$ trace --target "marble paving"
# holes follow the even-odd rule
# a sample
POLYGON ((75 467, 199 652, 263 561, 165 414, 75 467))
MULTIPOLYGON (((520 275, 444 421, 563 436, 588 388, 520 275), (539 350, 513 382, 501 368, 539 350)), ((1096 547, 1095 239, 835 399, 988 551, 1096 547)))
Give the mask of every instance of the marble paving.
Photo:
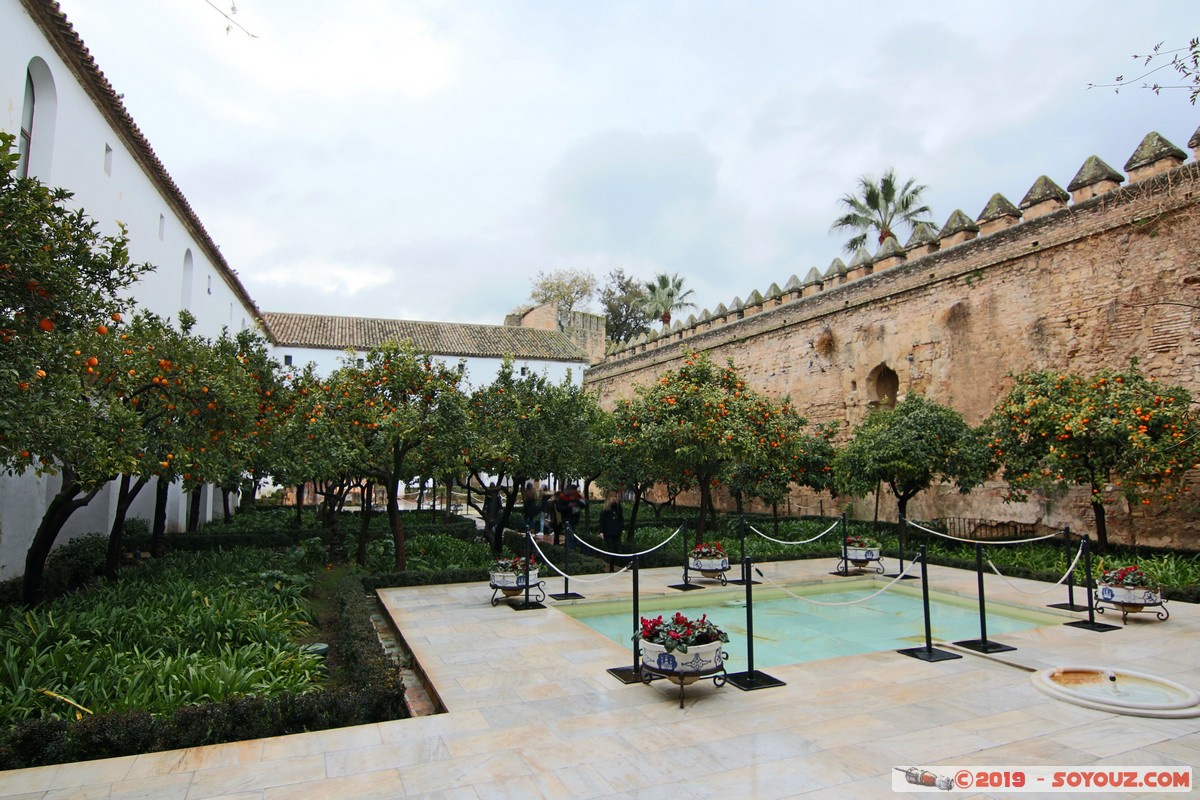
MULTIPOLYGON (((599 635, 554 607, 523 611, 489 604, 491 591, 481 583, 380 590, 380 597, 448 713, 353 728, 0 773, 0 798, 11 800, 158 800, 344 798, 793 798, 890 798, 893 766, 1159 765, 1200 766, 1200 718, 1168 720, 1116 715, 1056 701, 1033 688, 1029 670, 1062 665, 1103 665, 1149 673, 1200 689, 1200 608, 1170 602, 1171 618, 1163 623, 1146 614, 1131 615, 1122 629, 1103 633, 1056 625, 991 638, 1018 647, 1015 652, 930 663, 890 651, 766 669, 787 686, 749 692, 704 681, 689 687, 681 710, 677 688, 664 682, 624 685, 606 671, 632 662, 632 650, 599 635)), ((1067 599, 1064 587, 993 576, 987 577, 988 600, 1035 607, 1067 599)), ((780 583, 842 580, 829 575, 833 559, 761 564, 765 578, 780 583)), ((570 588, 591 600, 629 597, 629 573, 573 580, 570 588)), ((930 587, 975 597, 975 573, 931 567, 930 587)), ((679 569, 654 569, 640 575, 642 596, 674 594, 679 569)), ((680 606, 698 604, 707 590, 687 593, 680 606)), ((552 578, 547 590, 562 592, 562 578, 552 578)), ((1004 795, 953 793, 955 798, 1004 795)), ((1085 614, 1060 612, 1065 622, 1085 614)), ((1102 621, 1120 623, 1120 616, 1108 613, 1102 621)))

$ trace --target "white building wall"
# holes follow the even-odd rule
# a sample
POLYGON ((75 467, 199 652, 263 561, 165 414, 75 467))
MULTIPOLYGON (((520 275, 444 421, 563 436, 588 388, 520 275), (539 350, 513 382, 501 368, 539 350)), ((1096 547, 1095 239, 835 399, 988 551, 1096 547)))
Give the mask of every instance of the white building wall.
MULTIPOLYGON (((358 359, 366 359, 367 351, 356 351, 280 346, 274 349, 274 356, 284 365, 285 370, 301 371, 308 363, 313 363, 319 375, 328 375, 345 365, 356 363, 358 359), (290 356, 291 364, 286 363, 290 356)), ((559 384, 570 371, 572 385, 581 386, 584 366, 581 362, 567 362, 533 359, 515 359, 513 365, 519 375, 523 369, 536 374, 545 374, 552 383, 559 384)), ((439 359, 452 366, 464 360, 468 383, 474 388, 480 388, 490 383, 495 377, 504 361, 500 358, 467 357, 462 359, 452 356, 444 356, 439 359)))
MULTIPOLYGON (((234 332, 255 324, 255 310, 242 302, 226 274, 208 254, 202 237, 173 207, 152 176, 143 168, 18 0, 0 0, 0 130, 19 135, 25 99, 26 75, 32 60, 39 59, 50 69, 55 95, 52 142, 45 141, 46 118, 35 120, 30 174, 49 186, 66 188, 75 194, 73 202, 95 220, 103 234, 116 235, 124 223, 128 234, 131 261, 152 263, 157 268, 131 289, 136 305, 175 320, 185 300, 197 321, 195 332, 216 337, 224 327, 234 332)), ((47 500, 61 485, 57 477, 0 476, 0 578, 22 574, 27 543, 41 518, 47 500)), ((83 532, 108 530, 116 497, 116 485, 104 488, 89 506, 74 513, 59 542, 83 532)), ((184 524, 186 504, 178 488, 173 486, 168 507, 168 529, 178 529, 184 524)), ((130 516, 150 516, 153 504, 152 483, 143 490, 130 516)), ((39 112, 45 112, 44 96, 37 98, 39 112)))

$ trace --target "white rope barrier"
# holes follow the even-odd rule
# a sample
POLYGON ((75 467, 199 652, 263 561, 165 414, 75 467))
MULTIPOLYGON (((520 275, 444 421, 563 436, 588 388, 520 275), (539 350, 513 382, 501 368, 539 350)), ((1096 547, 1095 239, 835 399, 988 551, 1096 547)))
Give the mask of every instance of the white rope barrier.
POLYGON ((590 549, 605 556, 621 558, 632 558, 636 556, 642 556, 661 548, 671 541, 684 528, 681 525, 672 535, 662 542, 655 546, 643 551, 631 553, 614 553, 606 551, 593 545, 576 535, 574 540, 581 543, 590 549))
POLYGON ((1074 559, 1065 572, 1053 585, 1046 589, 1035 591, 1022 590, 1011 582, 1007 577, 1003 575, 989 558, 988 563, 994 573, 1002 579, 1007 584, 1016 591, 1031 595, 1038 595, 1045 594, 1059 588, 1061 585, 1074 570, 1079 561, 1083 551, 1082 547, 1078 549, 1074 559))
POLYGON ((816 536, 806 540, 793 542, 776 539, 766 535, 752 526, 747 526, 755 533, 771 542, 783 545, 800 545, 810 543, 819 539, 826 535, 837 527, 841 522, 840 518, 834 522, 831 526, 821 533, 816 536))
POLYGON ((1003 545, 1029 543, 1057 537, 1061 532, 1055 532, 1042 536, 1025 539, 1015 540, 988 540, 974 539, 958 537, 928 528, 910 520, 906 523, 920 530, 945 538, 960 542, 1003 545))
POLYGON ((768 583, 794 598, 814 605, 827 606, 844 606, 853 605, 865 602, 892 588, 900 580, 919 562, 913 560, 902 572, 879 590, 868 596, 857 600, 831 603, 817 601, 807 597, 796 594, 759 572, 760 576, 768 583))
POLYGON ((617 577, 622 573, 629 569, 629 563, 622 567, 618 572, 609 574, 598 578, 586 579, 567 574, 557 567, 546 555, 541 549, 536 541, 533 541, 533 546, 547 565, 562 577, 584 583, 599 583, 617 577))

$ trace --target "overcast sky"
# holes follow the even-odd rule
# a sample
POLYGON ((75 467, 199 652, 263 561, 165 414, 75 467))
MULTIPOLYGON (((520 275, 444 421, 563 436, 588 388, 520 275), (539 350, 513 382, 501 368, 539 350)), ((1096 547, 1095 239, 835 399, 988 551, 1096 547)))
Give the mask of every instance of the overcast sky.
MULTIPOLYGON (((828 234, 841 197, 861 176, 892 168, 929 186, 925 196, 939 225, 958 207, 975 219, 995 191, 1016 204, 1042 173, 1065 187, 1088 155, 1096 154, 1118 170, 1151 129, 1183 148, 1200 121, 1185 93, 1085 88, 1141 73, 1131 54, 1181 46, 1200 32, 1194 0, 1123 2, 888 3, 523 0, 394 1, 239 0, 234 19, 258 38, 233 30, 207 0, 61 0, 61 6, 233 268, 263 310, 493 323, 526 300, 538 270, 588 268, 601 278, 615 266, 647 280, 662 271, 682 274, 707 309, 831 263, 846 237, 828 234)), ((228 13, 230 0, 211 0, 228 13)))

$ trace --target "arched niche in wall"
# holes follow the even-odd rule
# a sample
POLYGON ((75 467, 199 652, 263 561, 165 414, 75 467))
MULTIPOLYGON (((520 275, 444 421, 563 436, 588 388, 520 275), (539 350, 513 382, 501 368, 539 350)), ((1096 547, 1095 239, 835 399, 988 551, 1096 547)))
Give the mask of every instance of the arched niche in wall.
POLYGON ((872 407, 880 407, 891 408, 896 405, 899 388, 899 378, 896 372, 885 364, 881 363, 872 369, 867 378, 866 386, 869 403, 872 407))
POLYGON ((22 176, 33 176, 42 178, 44 182, 49 181, 52 163, 57 112, 57 93, 53 76, 47 63, 38 56, 30 60, 27 68, 24 104, 22 108, 18 171, 22 176))
POLYGON ((188 247, 185 251, 183 262, 182 275, 181 304, 181 309, 191 311, 192 299, 192 291, 194 276, 194 262, 191 250, 188 247))

